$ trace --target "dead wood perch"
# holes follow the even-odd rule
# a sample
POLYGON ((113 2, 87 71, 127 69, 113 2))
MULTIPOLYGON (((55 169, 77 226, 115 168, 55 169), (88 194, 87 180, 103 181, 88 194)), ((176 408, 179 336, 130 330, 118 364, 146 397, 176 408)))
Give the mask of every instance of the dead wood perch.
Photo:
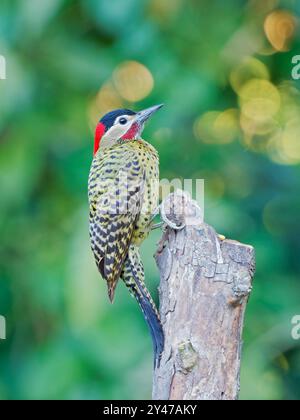
POLYGON ((191 200, 179 193, 174 193, 165 201, 162 216, 173 228, 167 227, 156 254, 156 261, 161 274, 160 293, 160 312, 165 335, 165 346, 160 365, 154 372, 153 389, 153 400, 234 400, 238 398, 240 385, 240 367, 244 316, 248 299, 251 291, 255 265, 254 248, 231 240, 221 240, 213 228, 203 222, 199 207, 191 200), (177 225, 182 230, 173 230, 177 225))

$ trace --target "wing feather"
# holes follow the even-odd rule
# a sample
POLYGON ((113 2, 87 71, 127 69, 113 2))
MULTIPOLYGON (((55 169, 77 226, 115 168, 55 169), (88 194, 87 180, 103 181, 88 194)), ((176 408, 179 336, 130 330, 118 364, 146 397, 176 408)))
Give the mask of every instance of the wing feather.
POLYGON ((93 162, 90 175, 89 184, 90 216, 90 232, 92 248, 99 271, 108 284, 110 298, 113 299, 115 288, 122 271, 125 260, 127 256, 131 240, 142 205, 143 194, 145 186, 145 174, 140 165, 138 156, 134 151, 130 150, 125 151, 116 149, 104 153, 100 160, 93 162))

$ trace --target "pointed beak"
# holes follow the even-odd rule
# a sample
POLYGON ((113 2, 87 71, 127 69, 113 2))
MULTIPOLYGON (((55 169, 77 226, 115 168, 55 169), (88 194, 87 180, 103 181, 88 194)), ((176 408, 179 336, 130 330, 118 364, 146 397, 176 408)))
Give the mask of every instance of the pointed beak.
POLYGON ((136 122, 137 122, 141 125, 142 125, 156 112, 163 107, 163 104, 160 104, 146 109, 137 113, 136 116, 136 122))

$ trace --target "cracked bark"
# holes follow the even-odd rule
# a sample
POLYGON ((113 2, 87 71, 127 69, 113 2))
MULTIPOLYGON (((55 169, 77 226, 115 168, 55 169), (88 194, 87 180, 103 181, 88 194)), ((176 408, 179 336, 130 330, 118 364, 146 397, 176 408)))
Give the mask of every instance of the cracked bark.
MULTIPOLYGON (((165 346, 160 365, 154 372, 153 387, 153 400, 234 400, 238 398, 240 383, 240 370, 243 326, 246 307, 251 290, 255 264, 254 248, 231 240, 221 240, 213 228, 203 222, 193 209, 195 202, 186 200, 184 214, 178 223, 178 215, 173 206, 169 213, 168 219, 182 225, 184 219, 185 228, 177 231, 167 227, 160 243, 155 258, 161 274, 160 293, 160 312, 165 335, 165 346), (196 214, 194 219, 186 220, 186 214, 196 214)), ((175 203, 181 201, 176 194, 171 197, 175 203)))

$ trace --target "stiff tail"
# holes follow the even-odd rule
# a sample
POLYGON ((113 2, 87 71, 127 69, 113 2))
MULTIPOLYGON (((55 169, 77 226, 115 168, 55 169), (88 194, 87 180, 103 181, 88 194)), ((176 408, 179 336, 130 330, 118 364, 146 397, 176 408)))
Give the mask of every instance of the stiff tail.
POLYGON ((144 282, 144 269, 140 258, 138 249, 132 245, 124 265, 124 271, 122 275, 122 278, 132 294, 135 297, 141 308, 150 331, 153 343, 154 355, 154 367, 159 367, 161 355, 164 347, 164 336, 162 326, 157 309, 148 291, 144 282))
POLYGON ((146 321, 149 327, 153 343, 154 353, 154 367, 159 367, 161 355, 163 351, 164 345, 164 336, 161 323, 157 311, 153 306, 154 304, 150 298, 142 291, 142 287, 145 288, 145 285, 141 286, 137 280, 138 286, 138 290, 132 288, 133 293, 139 304, 143 312, 146 321))

